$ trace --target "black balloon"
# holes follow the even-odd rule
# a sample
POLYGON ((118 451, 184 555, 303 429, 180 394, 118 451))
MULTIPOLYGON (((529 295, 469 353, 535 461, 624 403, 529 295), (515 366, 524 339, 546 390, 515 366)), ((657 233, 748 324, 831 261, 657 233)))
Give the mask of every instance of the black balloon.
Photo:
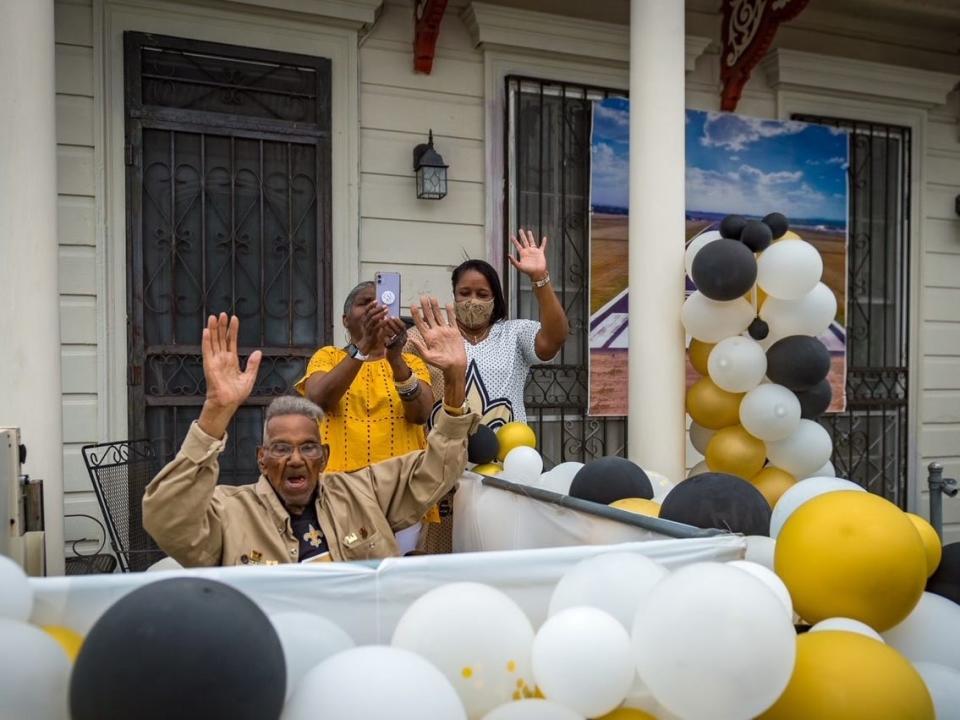
POLYGON ((477 426, 476 431, 468 438, 468 459, 471 463, 480 464, 490 463, 496 459, 499 448, 499 443, 495 432, 485 425, 482 424, 477 426))
POLYGON ((765 216, 762 221, 765 224, 770 228, 773 239, 777 239, 783 236, 789 228, 789 223, 787 218, 782 213, 774 212, 765 216))
POLYGON ((771 508, 757 488, 747 481, 729 474, 708 472, 691 477, 678 484, 667 494, 662 503, 659 517, 705 529, 714 528, 747 535, 769 535, 771 508))
POLYGON ((719 227, 719 232, 723 238, 738 240, 743 229, 747 221, 744 217, 735 214, 726 216, 721 221, 719 227))
POLYGON ((70 682, 70 711, 72 720, 172 720, 273 720, 281 717, 286 689, 286 669, 282 647, 270 620, 254 602, 238 590, 217 581, 200 578, 180 577, 153 582, 129 593, 108 608, 87 635, 75 663, 70 682))
POLYGON ((766 249, 771 244, 773 237, 770 227, 761 221, 750 220, 746 223, 740 236, 740 241, 754 253, 759 253, 766 249))
POLYGON ((630 498, 653 499, 653 486, 644 470, 629 460, 620 457, 612 456, 599 458, 589 462, 577 472, 571 483, 569 495, 575 497, 607 505, 621 499, 630 498))
POLYGON ((748 332, 751 338, 758 341, 766 338, 769 333, 769 325, 764 321, 757 316, 748 327, 748 332))
POLYGON ((699 291, 708 298, 718 301, 730 301, 742 296, 753 287, 757 276, 757 266, 755 258, 748 248, 738 241, 721 238, 709 243, 699 250, 692 263, 692 278, 699 291))
POLYGON ((832 399, 832 388, 829 380, 825 378, 808 390, 795 392, 801 407, 801 418, 812 419, 820 416, 828 409, 832 399))
POLYGON ((796 392, 808 390, 820 383, 829 373, 831 363, 829 351, 817 338, 803 335, 794 335, 782 339, 773 344, 767 351, 767 377, 773 382, 784 386, 796 392))
POLYGON ((955 542, 943 546, 941 562, 937 569, 928 580, 926 588, 927 591, 949 599, 956 603, 960 604, 960 542, 955 542))

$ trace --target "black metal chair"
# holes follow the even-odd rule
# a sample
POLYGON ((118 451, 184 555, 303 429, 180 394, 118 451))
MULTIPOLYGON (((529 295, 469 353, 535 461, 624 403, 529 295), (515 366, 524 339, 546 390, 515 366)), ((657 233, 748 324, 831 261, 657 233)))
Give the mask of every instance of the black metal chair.
POLYGON ((81 451, 106 524, 111 546, 116 556, 121 572, 142 571, 165 556, 143 527, 141 502, 147 485, 160 468, 154 446, 147 440, 115 442, 84 446, 81 451))

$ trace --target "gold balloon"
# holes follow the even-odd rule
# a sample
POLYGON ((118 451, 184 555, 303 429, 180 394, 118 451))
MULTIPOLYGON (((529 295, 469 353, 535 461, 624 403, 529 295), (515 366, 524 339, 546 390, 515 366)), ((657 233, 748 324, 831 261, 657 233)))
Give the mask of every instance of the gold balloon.
POLYGON ((730 474, 747 480, 760 472, 766 460, 766 446, 763 441, 753 436, 740 425, 719 429, 708 442, 705 455, 707 466, 711 471, 730 474))
POLYGON ((72 629, 66 627, 53 625, 42 626, 43 630, 57 641, 63 649, 71 662, 75 661, 83 642, 83 637, 72 629))
POLYGON ((715 344, 706 343, 696 339, 692 339, 688 351, 688 355, 691 363, 695 370, 701 375, 705 377, 708 375, 708 361, 709 355, 715 344))
POLYGON ((739 424, 739 407, 744 393, 730 393, 721 389, 708 377, 703 377, 695 383, 688 389, 686 397, 686 409, 693 420, 705 428, 717 430, 733 425, 739 424))
POLYGON ((906 513, 907 517, 911 521, 918 532, 924 545, 927 563, 927 575, 928 577, 935 572, 940 563, 942 555, 942 544, 939 536, 933 527, 927 520, 920 516, 912 513, 906 513))
POLYGON ((759 490, 772 508, 783 494, 798 481, 793 475, 777 467, 771 466, 762 469, 758 474, 750 478, 750 482, 759 490))
POLYGON ((879 632, 889 629, 907 617, 922 596, 927 578, 927 562, 923 543, 913 524, 896 505, 872 493, 836 490, 811 499, 795 510, 785 523, 777 539, 774 560, 775 572, 788 587, 797 614, 811 624, 832 617, 848 617, 865 623, 879 632))
POLYGON ((503 461, 508 453, 515 448, 521 446, 536 447, 536 436, 533 430, 527 424, 515 421, 506 424, 500 427, 496 433, 499 445, 498 456, 498 460, 503 461))
POLYGON ((660 508, 660 504, 650 499, 638 498, 626 498, 616 501, 610 504, 611 507, 627 511, 652 517, 659 517, 660 508))
POLYGON ((857 633, 842 631, 825 631, 798 635, 795 667, 786 689, 773 706, 759 716, 763 720, 841 720, 895 717, 902 720, 931 720, 935 717, 933 702, 924 681, 910 662, 894 649, 880 641, 857 633))
POLYGON ((494 476, 502 471, 503 469, 502 465, 498 463, 488 463, 474 466, 470 471, 483 475, 494 476))
POLYGON ((802 240, 802 238, 795 232, 791 230, 787 230, 784 235, 777 239, 777 241, 784 240, 802 240))
POLYGON ((596 719, 597 720, 658 720, 655 716, 641 709, 623 707, 614 710, 596 719))

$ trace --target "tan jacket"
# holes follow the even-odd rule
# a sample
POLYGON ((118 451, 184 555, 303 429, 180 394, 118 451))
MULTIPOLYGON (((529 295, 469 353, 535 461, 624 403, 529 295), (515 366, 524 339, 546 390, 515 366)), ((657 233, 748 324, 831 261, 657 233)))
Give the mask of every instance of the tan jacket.
MULTIPOLYGON (((219 474, 218 457, 226 442, 209 436, 193 423, 178 454, 147 486, 143 501, 143 525, 160 547, 184 566, 205 566, 299 562, 299 544, 292 531, 290 517, 267 479, 261 475, 257 483, 239 486, 216 485, 219 474)), ((432 432, 427 436, 427 449, 384 461, 356 472, 321 474, 316 505, 318 519, 333 561, 381 558, 400 554, 393 532, 414 524, 454 485, 466 467, 466 438, 479 421, 476 414, 453 417, 442 411, 432 432)))

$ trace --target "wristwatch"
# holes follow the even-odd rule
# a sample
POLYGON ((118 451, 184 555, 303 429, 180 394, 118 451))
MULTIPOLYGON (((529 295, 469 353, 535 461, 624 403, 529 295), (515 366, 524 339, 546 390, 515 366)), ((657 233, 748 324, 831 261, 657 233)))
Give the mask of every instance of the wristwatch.
POLYGON ((357 360, 363 362, 367 360, 369 356, 362 353, 357 345, 352 342, 345 347, 345 351, 349 357, 357 360))

